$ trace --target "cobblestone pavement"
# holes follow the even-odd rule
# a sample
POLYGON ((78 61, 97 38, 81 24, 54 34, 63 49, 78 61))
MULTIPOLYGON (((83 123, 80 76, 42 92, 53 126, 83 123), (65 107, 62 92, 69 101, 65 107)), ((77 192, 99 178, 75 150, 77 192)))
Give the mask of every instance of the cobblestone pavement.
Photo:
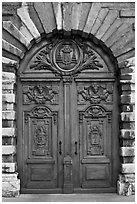
POLYGON ((134 195, 127 197, 129 196, 122 196, 112 193, 107 194, 105 193, 103 194, 67 194, 22 194, 18 197, 14 198, 2 198, 2 201, 5 202, 135 202, 135 197, 134 195))

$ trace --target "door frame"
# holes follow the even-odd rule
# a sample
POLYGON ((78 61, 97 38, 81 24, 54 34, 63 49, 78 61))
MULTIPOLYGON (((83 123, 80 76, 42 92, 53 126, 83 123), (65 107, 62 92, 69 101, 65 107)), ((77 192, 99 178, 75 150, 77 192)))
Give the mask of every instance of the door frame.
MULTIPOLYGON (((27 67, 28 62, 31 60, 32 56, 33 56, 43 47, 44 47, 48 40, 43 40, 32 49, 28 51, 28 53, 25 57, 23 61, 21 62, 20 67, 18 71, 17 78, 17 102, 18 100, 17 107, 17 118, 19 118, 20 113, 21 115, 21 110, 20 106, 21 104, 22 98, 20 95, 21 82, 20 79, 25 80, 27 80, 31 78, 32 81, 34 77, 36 81, 35 75, 34 73, 30 74, 22 73, 24 72, 24 68, 27 67)), ((113 173, 113 177, 114 179, 113 184, 114 188, 111 188, 106 192, 111 191, 109 192, 115 191, 116 187, 116 179, 118 175, 119 163, 119 139, 118 137, 119 133, 119 129, 118 124, 113 127, 113 128, 116 132, 117 137, 115 137, 114 133, 112 136, 112 140, 115 141, 114 144, 112 152, 114 153, 112 155, 114 163, 113 168, 114 169, 113 173)), ((17 159, 19 176, 19 178, 22 173, 22 155, 21 151, 22 147, 22 139, 20 138, 21 132, 20 126, 21 121, 17 120, 17 136, 18 134, 17 141, 17 159)), ((115 65, 111 60, 106 54, 106 52, 104 56, 104 53, 103 48, 102 50, 98 44, 98 46, 91 42, 93 49, 97 51, 98 53, 102 58, 110 69, 114 71, 114 75, 118 74, 116 69, 115 71, 115 65)), ((117 107, 117 115, 115 119, 119 121, 119 114, 120 112, 118 108, 119 100, 118 88, 119 82, 117 77, 115 76, 115 89, 114 93, 115 103, 117 107)), ((43 80, 52 81, 60 81, 60 77, 58 76, 55 78, 54 74, 50 74, 48 78, 44 72, 43 72, 41 76, 40 75, 36 78, 40 81, 40 80, 45 81, 43 80)), ((86 192, 98 192, 94 189, 85 189, 75 188, 74 191, 75 193, 81 192, 85 193, 86 192)), ((54 190, 49 191, 47 190, 40 190, 41 193, 54 193, 54 190)), ((95 78, 94 73, 92 77, 88 77, 87 81, 93 79, 93 81, 97 79, 95 78)), ((102 73, 98 74, 99 79, 101 79, 103 74, 104 78, 106 76, 102 73)), ((107 190, 105 189, 101 189, 100 187, 99 192, 101 191, 103 192, 107 190)), ((108 80, 112 73, 111 71, 110 75, 106 75, 108 80)), ((83 80, 83 76, 82 78, 78 77, 79 78, 75 80, 83 80)), ((59 189, 59 193, 61 193, 63 189, 59 189)), ((63 162, 63 158, 59 161, 63 162)))

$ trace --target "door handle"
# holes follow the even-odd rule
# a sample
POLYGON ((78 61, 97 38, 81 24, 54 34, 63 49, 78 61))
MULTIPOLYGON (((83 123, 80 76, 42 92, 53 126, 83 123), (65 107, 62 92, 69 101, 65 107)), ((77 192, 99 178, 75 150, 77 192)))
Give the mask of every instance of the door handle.
POLYGON ((61 156, 62 152, 62 143, 63 142, 59 141, 59 153, 61 156))
POLYGON ((75 141, 75 155, 77 155, 77 141, 75 141))

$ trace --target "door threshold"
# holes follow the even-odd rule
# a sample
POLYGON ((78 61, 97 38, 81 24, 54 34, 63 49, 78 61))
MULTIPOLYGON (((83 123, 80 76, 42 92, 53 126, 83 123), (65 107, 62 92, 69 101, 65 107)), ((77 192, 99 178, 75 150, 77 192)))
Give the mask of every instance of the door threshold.
POLYGON ((97 187, 99 188, 92 188, 88 189, 80 188, 74 188, 74 193, 78 193, 79 194, 80 193, 86 194, 90 193, 88 194, 93 193, 116 193, 116 187, 105 187, 101 188, 97 187))
POLYGON ((21 190, 21 194, 63 194, 63 189, 62 188, 52 189, 30 189, 22 188, 21 190))

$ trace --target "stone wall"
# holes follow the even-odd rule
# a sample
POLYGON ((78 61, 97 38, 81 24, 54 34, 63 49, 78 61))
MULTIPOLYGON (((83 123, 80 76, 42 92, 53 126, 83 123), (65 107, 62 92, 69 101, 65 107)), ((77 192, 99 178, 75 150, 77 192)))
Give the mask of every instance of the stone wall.
POLYGON ((101 46, 110 56, 113 55, 119 67, 120 78, 120 82, 119 86, 121 119, 119 128, 120 132, 119 136, 120 140, 120 149, 119 153, 120 157, 120 172, 117 184, 118 194, 125 195, 133 194, 135 190, 135 169, 134 164, 135 148, 134 150, 135 136, 134 126, 135 120, 134 112, 135 106, 135 100, 134 96, 135 88, 135 74, 134 76, 135 66, 134 58, 135 52, 135 41, 134 37, 135 29, 135 7, 134 3, 113 3, 83 3, 69 2, 71 3, 51 2, 30 3, 12 2, 3 2, 2 15, 3 13, 3 40, 2 44, 3 48, 3 55, 2 94, 2 156, 3 162, 2 166, 3 172, 2 176, 3 186, 3 196, 15 196, 19 195, 20 187, 20 181, 18 178, 17 153, 17 139, 18 135, 16 135, 16 105, 17 101, 16 88, 16 72, 20 65, 20 61, 26 55, 28 50, 32 48, 33 44, 37 44, 45 37, 47 38, 59 33, 66 35, 76 34, 86 38, 92 39, 96 44, 101 46))

